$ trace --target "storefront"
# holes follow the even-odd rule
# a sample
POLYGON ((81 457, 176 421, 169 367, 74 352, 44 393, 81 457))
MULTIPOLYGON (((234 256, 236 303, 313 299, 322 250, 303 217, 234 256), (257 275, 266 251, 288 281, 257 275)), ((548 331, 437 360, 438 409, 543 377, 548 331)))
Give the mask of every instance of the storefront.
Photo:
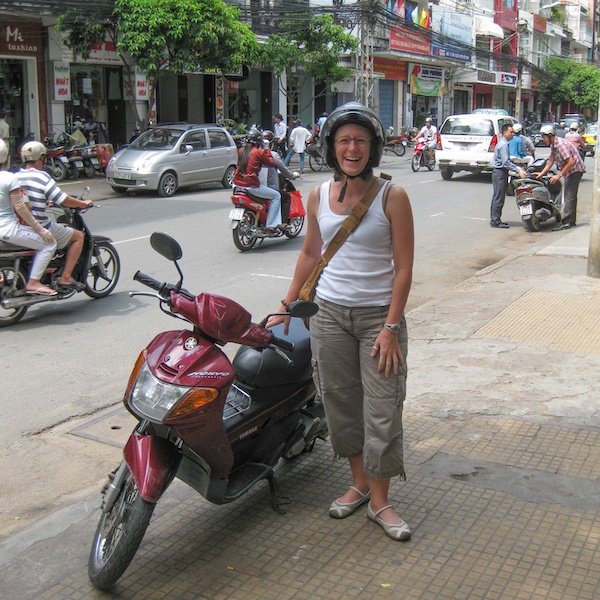
POLYGON ((384 79, 379 79, 379 114, 386 129, 391 126, 395 132, 399 133, 401 128, 405 123, 405 112, 404 107, 405 89, 405 83, 407 76, 407 66, 406 62, 396 59, 382 58, 375 57, 373 65, 374 72, 384 79))
POLYGON ((0 26, 0 110, 6 112, 11 134, 10 139, 11 153, 17 152, 24 140, 31 132, 38 140, 41 132, 47 128, 47 118, 45 108, 46 89, 44 75, 44 67, 43 30, 41 22, 37 20, 20 19, 5 15, 0 26))

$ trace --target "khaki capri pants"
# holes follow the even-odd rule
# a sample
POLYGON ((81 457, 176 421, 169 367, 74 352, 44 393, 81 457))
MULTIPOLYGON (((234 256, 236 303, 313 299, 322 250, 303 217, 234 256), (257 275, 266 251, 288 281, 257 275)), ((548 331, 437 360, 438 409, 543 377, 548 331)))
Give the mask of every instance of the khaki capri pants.
POLYGON ((311 320, 310 328, 315 384, 322 398, 328 422, 332 445, 336 456, 346 458, 362 455, 365 473, 375 479, 387 479, 394 476, 406 479, 403 458, 403 436, 402 417, 406 388, 407 368, 406 363, 408 339, 405 318, 401 323, 402 330, 398 335, 405 364, 400 367, 398 377, 393 374, 386 378, 383 373, 377 373, 378 357, 370 357, 376 339, 385 323, 389 307, 346 307, 316 297, 319 311, 311 320))

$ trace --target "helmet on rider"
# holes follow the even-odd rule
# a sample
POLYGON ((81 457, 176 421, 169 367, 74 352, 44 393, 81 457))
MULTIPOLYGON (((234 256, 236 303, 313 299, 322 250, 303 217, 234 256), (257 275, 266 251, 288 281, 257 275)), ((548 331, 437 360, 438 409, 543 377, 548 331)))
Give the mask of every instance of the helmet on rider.
POLYGON ((522 130, 522 125, 519 123, 515 123, 513 126, 513 130, 515 134, 519 134, 522 130))
POLYGON ((47 154, 47 150, 45 146, 41 143, 36 141, 31 141, 24 144, 21 149, 21 157, 24 162, 34 162, 40 159, 47 154))
POLYGON ((425 120, 425 124, 432 124, 432 119, 431 117, 427 117, 425 120))
POLYGON ((264 140, 265 139, 269 141, 272 141, 274 136, 273 132, 269 130, 265 130, 262 132, 262 136, 264 140))
POLYGON ((335 109, 328 117, 321 131, 322 149, 328 166, 340 171, 335 155, 334 142, 334 134, 342 125, 359 125, 368 130, 371 138, 371 148, 369 160, 361 176, 379 165, 383 152, 385 141, 385 131, 381 121, 374 111, 358 102, 351 101, 335 109))
POLYGON ((247 143, 258 144, 262 142, 263 135, 261 131, 254 125, 253 125, 248 132, 247 137, 247 143))
POLYGON ((540 128, 540 134, 545 135, 554 136, 555 134, 554 127, 551 125, 545 125, 540 128))
POLYGON ((8 154, 9 154, 7 145, 6 145, 5 141, 0 139, 0 165, 2 165, 7 162, 8 158, 8 154))
POLYGON ((579 124, 576 122, 572 122, 570 125, 570 129, 574 131, 575 131, 579 129, 579 124))

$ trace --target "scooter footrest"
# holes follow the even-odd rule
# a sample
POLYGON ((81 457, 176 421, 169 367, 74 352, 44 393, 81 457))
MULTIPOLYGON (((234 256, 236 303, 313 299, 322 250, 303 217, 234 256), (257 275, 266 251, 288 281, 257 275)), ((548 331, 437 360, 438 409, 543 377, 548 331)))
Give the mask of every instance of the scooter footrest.
POLYGON ((244 493, 258 481, 267 478, 274 467, 259 463, 249 463, 242 466, 231 474, 228 479, 227 489, 224 496, 225 501, 230 501, 239 497, 244 493))

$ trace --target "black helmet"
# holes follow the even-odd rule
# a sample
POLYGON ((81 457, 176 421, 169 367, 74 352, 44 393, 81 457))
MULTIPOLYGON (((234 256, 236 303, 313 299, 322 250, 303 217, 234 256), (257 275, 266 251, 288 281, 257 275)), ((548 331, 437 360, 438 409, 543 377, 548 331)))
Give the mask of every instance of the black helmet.
POLYGON ((248 143, 258 143, 258 144, 262 143, 263 135, 262 133, 256 126, 252 126, 248 132, 246 138, 248 143))
POLYGON ((326 162, 329 167, 337 169, 337 163, 333 146, 333 138, 336 132, 341 126, 350 124, 363 126, 370 132, 373 139, 370 158, 367 168, 377 167, 381 159, 385 142, 385 131, 381 121, 374 111, 358 102, 351 101, 335 109, 328 117, 322 128, 321 135, 322 145, 326 162))

